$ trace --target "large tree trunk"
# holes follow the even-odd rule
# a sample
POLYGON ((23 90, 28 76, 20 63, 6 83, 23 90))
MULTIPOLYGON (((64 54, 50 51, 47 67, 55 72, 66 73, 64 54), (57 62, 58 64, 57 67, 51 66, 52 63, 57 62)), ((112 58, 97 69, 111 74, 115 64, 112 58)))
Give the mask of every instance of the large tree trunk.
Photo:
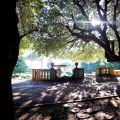
POLYGON ((6 11, 1 11, 5 13, 1 15, 1 17, 3 21, 1 23, 3 27, 1 28, 2 32, 1 32, 0 54, 1 55, 0 60, 0 119, 7 120, 14 120, 14 111, 13 98, 12 93, 11 78, 14 67, 17 61, 19 51, 19 47, 20 39, 18 30, 17 25, 18 22, 16 12, 16 0, 12 0, 10 1, 5 1, 2 5, 8 10, 6 11))
POLYGON ((115 53, 111 51, 110 52, 107 52, 107 50, 105 50, 105 57, 107 59, 107 62, 120 62, 120 56, 117 55, 115 55, 115 53), (109 54, 108 54, 109 53, 109 54))
POLYGON ((115 53, 115 46, 114 41, 111 41, 110 45, 111 44, 110 49, 109 46, 107 46, 103 48, 105 51, 105 57, 107 60, 107 62, 120 62, 120 58, 119 53, 117 56, 115 53))

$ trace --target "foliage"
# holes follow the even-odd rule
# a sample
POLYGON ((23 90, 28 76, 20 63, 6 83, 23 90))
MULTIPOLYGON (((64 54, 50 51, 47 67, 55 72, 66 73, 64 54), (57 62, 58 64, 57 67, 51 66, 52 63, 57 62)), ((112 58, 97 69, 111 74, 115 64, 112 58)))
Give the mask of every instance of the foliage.
POLYGON ((119 5, 120 5, 120 1, 118 0, 113 1, 111 0, 58 0, 60 1, 54 0, 23 0, 19 2, 18 1, 17 10, 20 22, 19 23, 19 29, 21 37, 21 39, 24 37, 29 40, 32 40, 32 47, 37 51, 39 55, 45 54, 46 55, 50 55, 52 54, 57 55, 59 54, 63 56, 63 53, 69 52, 70 48, 72 48, 72 52, 68 53, 73 56, 77 56, 82 53, 82 55, 78 57, 72 57, 81 60, 86 59, 94 58, 96 59, 98 55, 96 55, 97 53, 103 53, 102 56, 104 55, 103 50, 104 50, 107 55, 105 57, 108 59, 112 60, 119 59, 120 40, 119 31, 120 31, 119 26, 120 25, 118 21, 120 16, 119 5), (117 45, 113 48, 111 43, 114 39, 117 41, 117 45), (99 52, 95 53, 96 47, 96 44, 100 46, 101 47, 97 47, 99 50, 99 52), (85 57, 86 52, 87 53, 91 56, 94 53, 94 57, 85 57), (83 49, 87 51, 83 53, 83 49), (87 50, 90 48, 90 51, 87 50))
POLYGON ((32 50, 33 46, 33 44, 32 39, 31 41, 29 37, 29 39, 25 37, 22 39, 21 38, 20 44, 20 48, 19 55, 23 55, 25 52, 26 51, 27 53, 28 50, 32 50))
POLYGON ((110 62, 112 63, 105 63, 105 65, 109 67, 114 67, 112 68, 116 69, 120 70, 120 64, 118 63, 110 62))
POLYGON ((13 74, 18 73, 25 73, 26 72, 28 67, 27 66, 25 63, 24 59, 21 57, 19 57, 17 61, 16 66, 14 68, 13 74))
POLYGON ((99 60, 95 62, 88 62, 90 63, 85 62, 81 62, 80 64, 82 68, 83 66, 85 73, 89 73, 96 72, 96 68, 99 67, 104 66, 109 67, 113 67, 115 69, 119 69, 120 71, 120 64, 116 63, 112 63, 114 62, 110 63, 103 61, 99 60))
POLYGON ((16 74, 12 74, 12 78, 14 79, 18 78, 17 79, 19 78, 20 79, 30 79, 30 81, 32 77, 31 74, 25 73, 14 73, 16 74))
POLYGON ((77 44, 75 45, 78 47, 74 48, 73 48, 67 52, 65 53, 67 54, 63 55, 63 58, 66 57, 74 61, 74 62, 77 61, 77 62, 82 61, 90 62, 91 61, 97 61, 99 59, 103 60, 104 61, 105 61, 105 57, 103 56, 104 52, 102 48, 97 45, 96 45, 91 42, 90 42, 87 44, 83 42, 81 45, 77 44))
POLYGON ((35 51, 28 51, 28 54, 24 57, 27 59, 31 60, 32 61, 38 58, 37 53, 36 55, 35 51))

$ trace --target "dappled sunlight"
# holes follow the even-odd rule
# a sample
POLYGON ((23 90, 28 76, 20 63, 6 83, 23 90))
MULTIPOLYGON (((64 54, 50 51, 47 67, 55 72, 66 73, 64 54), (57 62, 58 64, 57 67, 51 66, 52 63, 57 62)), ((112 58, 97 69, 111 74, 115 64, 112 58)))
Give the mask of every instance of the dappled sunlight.
POLYGON ((97 105, 102 104, 100 105, 105 105, 110 101, 107 99, 103 100, 96 100, 94 103, 97 105))
MULTIPOLYGON (((21 106, 29 105, 37 103, 41 104, 56 103, 72 101, 80 101, 84 100, 97 98, 102 97, 115 96, 117 95, 116 90, 116 84, 115 82, 111 83, 112 82, 104 83, 92 82, 91 84, 92 78, 85 78, 85 82, 81 83, 77 82, 53 82, 49 83, 45 82, 40 82, 38 83, 30 81, 28 82, 18 84, 18 88, 16 83, 14 84, 13 85, 13 95, 15 103, 19 104, 21 106), (87 80, 86 79, 88 79, 89 80, 87 84, 86 83, 87 80)), ((120 84, 118 81, 117 85, 120 84)))
POLYGON ((70 93, 69 93, 68 97, 68 101, 77 99, 79 94, 77 93, 72 92, 70 93))
POLYGON ((30 109, 30 111, 35 112, 40 109, 38 108, 40 107, 34 107, 30 109))
POLYGON ((15 96, 13 99, 13 100, 17 100, 21 98, 21 96, 15 96))
POLYGON ((27 94, 27 93, 23 93, 22 96, 28 95, 27 94))
POLYGON ((117 107, 115 101, 118 100, 120 101, 120 98, 118 97, 114 98, 99 99, 88 101, 77 102, 73 102, 62 104, 52 104, 42 105, 37 107, 31 106, 33 107, 28 107, 16 110, 16 118, 22 120, 22 119, 29 120, 34 120, 32 119, 39 120, 50 120, 54 119, 63 120, 77 120, 81 119, 90 120, 105 120, 103 119, 110 120, 108 119, 112 120, 114 119, 119 120, 120 114, 120 104, 117 103, 117 107))
POLYGON ((56 83, 58 84, 48 87, 47 91, 48 90, 59 90, 67 88, 68 84, 69 85, 68 81, 67 83, 60 83, 62 84, 56 83))
POLYGON ((61 118, 60 119, 62 120, 70 118, 74 120, 75 119, 82 119, 84 118, 88 120, 93 118, 98 119, 96 118, 101 118, 98 116, 102 115, 107 118, 114 118, 116 113, 119 117, 119 113, 118 109, 120 108, 120 98, 118 97, 111 98, 110 96, 117 96, 119 92, 120 82, 92 82, 92 78, 88 77, 90 78, 85 77, 83 82, 82 83, 77 81, 75 82, 49 82, 45 81, 39 82, 30 81, 18 83, 13 84, 13 93, 14 103, 16 111, 17 115, 16 113, 17 118, 28 120, 39 119, 44 119, 42 120, 48 119, 48 120, 61 118), (117 112, 112 114, 113 113, 109 110, 112 108, 117 109, 117 112), (107 99, 102 99, 105 98, 107 99), (32 114, 27 114, 30 113, 32 114))
POLYGON ((58 93, 54 96, 56 96, 54 102, 57 103, 55 102, 60 101, 61 97, 64 93, 61 91, 60 90, 58 95, 58 93))
POLYGON ((15 117, 17 118, 15 119, 24 120, 50 120, 54 119, 54 120, 58 119, 59 120, 63 120, 67 119, 67 109, 66 109, 61 105, 46 105, 44 106, 45 105, 38 107, 27 108, 27 106, 24 110, 24 108, 20 110, 16 110, 16 114, 17 113, 15 117), (32 114, 30 114, 28 116, 28 112, 32 114), (27 113, 25 112, 26 110, 27 112, 27 113))
POLYGON ((25 106, 23 107, 27 106, 32 103, 32 100, 27 100, 29 101, 25 101, 22 105, 21 103, 21 106, 25 106))
POLYGON ((53 86, 50 88, 47 89, 49 90, 58 90, 58 87, 57 86, 53 86))
POLYGON ((18 96, 22 94, 19 92, 15 92, 14 91, 13 96, 18 96))
POLYGON ((21 120, 25 120, 29 115, 29 113, 24 113, 20 118, 21 120))
POLYGON ((109 119, 107 120, 114 118, 112 116, 105 113, 101 111, 102 112, 98 112, 95 117, 96 117, 96 120, 100 120, 109 119))
POLYGON ((108 76, 98 76, 100 77, 96 77, 96 81, 99 82, 109 82, 107 81, 112 82, 120 82, 120 77, 116 77, 108 76))
POLYGON ((36 103, 43 104, 59 103, 63 102, 78 101, 86 100, 90 99, 107 97, 112 96, 117 96, 116 89, 117 91, 117 86, 120 85, 120 83, 118 82, 113 82, 97 83, 99 82, 92 83, 92 78, 88 77, 90 78, 85 77, 87 78, 84 78, 84 82, 83 83, 75 82, 38 82, 40 83, 32 81, 24 82, 16 84, 17 83, 13 84, 13 93, 14 103, 18 105, 16 106, 22 106, 22 107, 26 106, 30 106, 32 104, 38 104, 36 103))
POLYGON ((21 92, 14 92, 13 95, 13 100, 17 100, 21 99, 21 92))

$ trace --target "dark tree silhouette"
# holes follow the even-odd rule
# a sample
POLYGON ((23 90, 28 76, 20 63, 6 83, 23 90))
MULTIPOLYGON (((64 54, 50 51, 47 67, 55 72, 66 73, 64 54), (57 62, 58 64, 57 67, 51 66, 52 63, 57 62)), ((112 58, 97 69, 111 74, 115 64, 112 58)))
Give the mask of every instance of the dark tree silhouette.
POLYGON ((0 54, 1 55, 0 60, 0 119, 9 120, 14 120, 14 111, 13 98, 12 94, 11 79, 12 74, 13 70, 18 58, 19 50, 19 45, 20 39, 18 30, 17 26, 18 20, 16 13, 16 0, 11 0, 9 1, 3 1, 1 5, 3 6, 1 12, 1 32, 0 54))

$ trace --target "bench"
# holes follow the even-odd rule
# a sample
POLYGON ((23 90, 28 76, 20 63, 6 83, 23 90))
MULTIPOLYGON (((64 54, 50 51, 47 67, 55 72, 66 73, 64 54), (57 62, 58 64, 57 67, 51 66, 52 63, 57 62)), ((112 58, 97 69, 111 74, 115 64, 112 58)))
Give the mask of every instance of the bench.
POLYGON ((120 77, 120 70, 114 70, 114 68, 112 67, 98 67, 100 68, 96 68, 96 76, 107 76, 120 77))

